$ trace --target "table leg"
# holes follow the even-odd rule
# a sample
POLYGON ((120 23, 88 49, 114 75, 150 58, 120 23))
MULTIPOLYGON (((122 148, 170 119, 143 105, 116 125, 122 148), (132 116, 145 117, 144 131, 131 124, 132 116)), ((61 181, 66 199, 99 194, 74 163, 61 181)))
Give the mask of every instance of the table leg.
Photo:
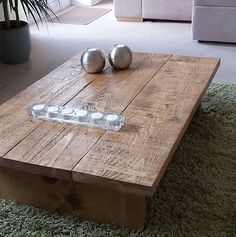
POLYGON ((14 201, 19 204, 26 204, 45 209, 49 211, 78 216, 79 219, 93 221, 99 223, 113 224, 119 226, 138 229, 143 229, 145 222, 146 201, 144 196, 133 194, 124 193, 114 190, 84 184, 80 184, 68 181, 60 180, 52 178, 48 178, 38 175, 18 171, 6 168, 0 167, 0 197, 9 200, 14 201))

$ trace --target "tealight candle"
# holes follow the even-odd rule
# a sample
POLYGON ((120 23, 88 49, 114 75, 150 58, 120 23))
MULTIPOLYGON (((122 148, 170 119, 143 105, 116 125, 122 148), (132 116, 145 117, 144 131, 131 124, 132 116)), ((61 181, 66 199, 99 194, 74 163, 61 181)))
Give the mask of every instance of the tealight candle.
POLYGON ((52 106, 48 108, 47 111, 47 112, 51 113, 52 112, 58 112, 58 107, 52 106))
POLYGON ((63 108, 61 111, 62 118, 66 119, 67 120, 72 120, 72 117, 74 113, 74 109, 68 108, 63 108))
POLYGON ((118 115, 107 115, 106 118, 107 121, 111 121, 112 122, 117 120, 118 119, 118 115))
POLYGON ((94 112, 96 113, 92 113, 91 116, 92 119, 101 119, 103 116, 103 114, 98 112, 94 112))
POLYGON ((45 110, 44 112, 45 106, 44 104, 37 104, 32 107, 32 112, 34 116, 44 116, 45 114, 45 110))
POLYGON ((84 122, 88 119, 87 118, 88 111, 84 110, 79 110, 77 111, 76 112, 76 116, 79 122, 84 122))
POLYGON ((66 108, 62 109, 61 113, 64 115, 71 114, 75 111, 74 110, 70 108, 66 108))
POLYGON ((109 115, 107 115, 106 118, 106 126, 108 127, 113 126, 117 126, 117 122, 119 117, 117 116, 119 115, 111 114, 109 115))
POLYGON ((91 122, 95 124, 99 124, 100 123, 103 116, 103 114, 99 112, 95 112, 90 115, 91 119, 91 122))
POLYGON ((80 111, 76 112, 76 116, 77 115, 80 117, 85 116, 89 113, 85 110, 78 110, 80 111))
POLYGON ((45 105, 43 104, 36 104, 38 105, 34 105, 32 109, 35 111, 40 111, 44 109, 45 107, 45 105))
POLYGON ((47 112, 49 117, 53 118, 58 117, 59 108, 55 106, 50 106, 49 108, 48 106, 47 112))

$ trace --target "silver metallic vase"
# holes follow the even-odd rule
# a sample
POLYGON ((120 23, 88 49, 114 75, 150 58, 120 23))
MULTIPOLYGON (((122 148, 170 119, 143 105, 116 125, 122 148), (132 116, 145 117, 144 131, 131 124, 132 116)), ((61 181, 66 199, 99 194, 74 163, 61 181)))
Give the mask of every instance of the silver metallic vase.
POLYGON ((108 59, 112 67, 116 69, 123 70, 121 69, 126 69, 131 65, 132 61, 132 53, 131 49, 127 46, 122 44, 117 44, 109 51, 108 55, 108 59))
POLYGON ((81 56, 81 64, 83 68, 86 72, 94 74, 94 73, 98 73, 102 71, 105 65, 105 57, 101 50, 95 49, 96 48, 91 48, 84 51, 81 56))

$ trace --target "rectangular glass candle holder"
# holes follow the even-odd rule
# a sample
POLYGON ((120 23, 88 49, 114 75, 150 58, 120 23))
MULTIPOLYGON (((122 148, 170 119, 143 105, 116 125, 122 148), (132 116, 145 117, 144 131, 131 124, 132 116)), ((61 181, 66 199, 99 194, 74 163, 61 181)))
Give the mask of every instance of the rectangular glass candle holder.
POLYGON ((28 112, 32 119, 44 120, 49 121, 54 121, 62 123, 66 123, 70 124, 87 126, 91 127, 95 127, 108 130, 119 131, 122 126, 124 125, 125 121, 125 115, 118 115, 110 113, 105 113, 101 112, 82 109, 64 107, 62 106, 58 106, 43 104, 35 104, 28 108, 28 112))

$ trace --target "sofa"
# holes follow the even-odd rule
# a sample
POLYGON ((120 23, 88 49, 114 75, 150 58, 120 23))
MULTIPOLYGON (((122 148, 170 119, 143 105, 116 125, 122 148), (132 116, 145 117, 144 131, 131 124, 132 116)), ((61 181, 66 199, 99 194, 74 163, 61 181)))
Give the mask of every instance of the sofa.
POLYGON ((194 0, 193 9, 192 33, 193 39, 200 41, 208 41, 229 42, 236 43, 236 0, 194 0))
POLYGON ((117 20, 122 21, 141 21, 144 19, 171 20, 178 21, 191 21, 192 17, 192 0, 114 0, 114 12, 117 20))

